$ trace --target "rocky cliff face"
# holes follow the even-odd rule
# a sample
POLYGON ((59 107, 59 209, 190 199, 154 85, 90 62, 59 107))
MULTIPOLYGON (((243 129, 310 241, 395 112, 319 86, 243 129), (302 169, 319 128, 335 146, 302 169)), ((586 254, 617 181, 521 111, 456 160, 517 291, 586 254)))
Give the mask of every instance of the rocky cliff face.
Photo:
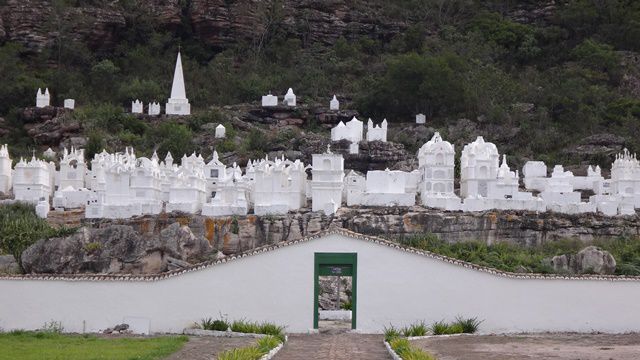
POLYGON ((175 213, 118 220, 100 219, 83 219, 80 212, 64 214, 52 212, 49 221, 70 226, 84 226, 84 230, 70 238, 42 241, 28 250, 23 260, 30 271, 41 272, 70 272, 76 271, 99 272, 153 272, 166 270, 176 260, 194 262, 209 256, 216 250, 227 256, 265 245, 294 240, 334 227, 345 228, 356 232, 394 239, 421 234, 433 234, 449 242, 477 240, 489 243, 504 242, 532 246, 568 237, 574 237, 584 241, 640 234, 640 222, 637 216, 611 218, 589 213, 577 216, 548 213, 539 214, 523 212, 480 212, 476 213, 446 212, 412 207, 408 208, 342 208, 333 216, 326 216, 318 212, 302 212, 279 216, 257 216, 253 215, 215 218, 175 213), (102 245, 86 245, 93 243, 102 245))
POLYGON ((209 259, 215 254, 209 242, 201 236, 196 236, 189 228, 178 223, 173 223, 154 234, 134 230, 134 227, 127 225, 115 225, 99 228, 82 227, 76 234, 63 238, 54 238, 40 241, 29 248, 22 255, 23 267, 27 273, 119 273, 142 274, 157 273, 178 268, 209 259))
POLYGON ((126 24, 122 9, 108 5, 99 6, 65 7, 54 6, 51 1, 29 0, 7 0, 4 5, 0 6, 0 40, 8 40, 23 44, 27 50, 40 51, 48 46, 52 46, 55 41, 67 41, 71 39, 83 41, 93 50, 113 48, 118 38, 118 32, 124 28, 126 24))
MULTIPOLYGON (((277 30, 306 43, 316 43, 331 44, 340 37, 354 38, 365 35, 383 40, 388 39, 405 27, 403 23, 391 20, 379 9, 374 6, 367 6, 365 1, 350 2, 345 0, 313 1, 271 0, 264 1, 252 0, 229 1, 217 0, 166 1, 155 0, 138 0, 135 5, 137 10, 147 12, 153 16, 157 27, 172 31, 185 24, 199 38, 208 45, 221 49, 240 42, 247 43, 258 48, 270 36, 277 30)), ((51 1, 28 0, 7 0, 0 8, 0 41, 8 40, 22 43, 28 50, 39 51, 51 44, 62 36, 67 36, 84 41, 94 50, 112 48, 124 28, 136 21, 136 16, 117 2, 92 2, 78 6, 54 6, 51 1)))

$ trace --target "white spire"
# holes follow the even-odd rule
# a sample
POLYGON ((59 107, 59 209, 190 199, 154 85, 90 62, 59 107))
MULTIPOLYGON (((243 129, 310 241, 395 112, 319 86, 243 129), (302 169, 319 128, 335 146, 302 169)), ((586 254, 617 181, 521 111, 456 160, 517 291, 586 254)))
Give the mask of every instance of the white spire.
POLYGON ((171 93, 171 99, 186 99, 186 95, 184 79, 180 52, 178 52, 176 64, 174 74, 173 83, 171 93))

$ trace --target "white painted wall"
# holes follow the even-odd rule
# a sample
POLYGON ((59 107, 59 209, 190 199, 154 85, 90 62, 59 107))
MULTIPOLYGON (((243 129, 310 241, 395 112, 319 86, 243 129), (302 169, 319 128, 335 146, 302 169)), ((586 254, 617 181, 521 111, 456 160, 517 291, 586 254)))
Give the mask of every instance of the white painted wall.
POLYGON ((481 332, 555 331, 604 332, 640 331, 640 280, 624 281, 507 278, 361 240, 342 234, 336 234, 248 257, 163 280, 151 282, 31 280, 16 280, 0 279, 0 327, 6 330, 22 328, 35 329, 52 320, 62 321, 66 331, 81 331, 86 320, 86 331, 99 330, 120 323, 129 316, 150 318, 151 332, 178 332, 191 323, 205 317, 226 314, 232 319, 243 318, 260 321, 268 320, 287 325, 290 332, 305 332, 313 326, 313 270, 314 252, 358 252, 357 328, 365 332, 378 332, 390 324, 401 325, 419 320, 430 322, 444 319, 451 320, 457 315, 482 318, 481 332))

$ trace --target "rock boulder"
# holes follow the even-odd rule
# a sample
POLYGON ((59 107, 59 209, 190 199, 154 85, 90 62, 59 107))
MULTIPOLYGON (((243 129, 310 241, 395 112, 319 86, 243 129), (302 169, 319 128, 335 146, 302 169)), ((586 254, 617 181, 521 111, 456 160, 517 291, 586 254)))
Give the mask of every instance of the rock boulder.
POLYGON ((588 246, 576 254, 567 254, 555 256, 549 260, 549 265, 553 268, 555 272, 561 273, 580 274, 591 273, 607 275, 614 274, 616 267, 616 260, 610 253, 595 246, 588 246))
POLYGON ((204 237, 194 235, 189 226, 182 226, 178 223, 173 223, 161 231, 158 236, 149 236, 149 234, 141 234, 128 225, 110 225, 103 228, 92 229, 88 227, 83 227, 71 236, 41 240, 27 249, 22 256, 23 265, 27 273, 119 273, 146 274, 167 271, 172 261, 172 270, 178 264, 183 268, 187 262, 194 263, 208 259, 213 252, 212 248, 204 237))

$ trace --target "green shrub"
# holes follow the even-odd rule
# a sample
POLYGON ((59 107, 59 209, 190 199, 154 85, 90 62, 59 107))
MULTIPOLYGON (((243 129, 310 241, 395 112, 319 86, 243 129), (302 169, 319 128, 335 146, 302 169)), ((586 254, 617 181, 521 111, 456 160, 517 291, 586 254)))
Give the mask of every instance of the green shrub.
POLYGON ((263 334, 269 335, 275 337, 276 337, 282 342, 284 342, 284 328, 283 326, 279 326, 272 323, 265 322, 260 324, 258 329, 258 333, 263 334))
POLYGON ((425 234, 402 238, 400 242, 406 245, 480 265, 510 272, 516 272, 551 273, 554 269, 544 260, 557 255, 568 254, 575 254, 585 247, 591 245, 595 245, 611 253, 616 260, 617 264, 615 275, 640 275, 640 237, 621 237, 613 239, 604 239, 586 243, 574 238, 570 238, 547 242, 540 246, 525 247, 514 244, 504 243, 497 243, 490 245, 480 241, 474 241, 450 244, 431 234, 425 234))
POLYGON ((462 324, 458 323, 452 323, 454 324, 449 324, 447 330, 447 334, 460 334, 464 332, 464 328, 462 324))
POLYGON ((266 336, 266 337, 259 339, 256 346, 259 350, 261 353, 265 354, 267 353, 276 347, 280 345, 279 344, 283 342, 284 341, 279 338, 274 336, 266 336))
POLYGON ((446 322, 442 321, 438 321, 434 323, 433 323, 431 327, 431 332, 432 330, 433 335, 444 335, 449 333, 449 326, 446 322))
POLYGON ((84 245, 84 250, 88 253, 94 253, 100 250, 101 250, 102 246, 100 242, 92 242, 84 245))
POLYGON ((346 302, 341 304, 341 309, 346 310, 352 310, 352 302, 353 301, 349 300, 346 302))
POLYGON ((422 350, 412 346, 409 341, 405 338, 393 338, 389 343, 392 349, 404 360, 436 360, 433 356, 426 352, 422 350))
POLYGON ((265 153, 269 148, 269 137, 264 134, 263 132, 256 129, 252 129, 248 135, 246 139, 245 147, 247 151, 252 151, 260 153, 265 153))
POLYGON ((255 346, 234 349, 226 351, 218 355, 217 360, 257 360, 259 359, 284 341, 277 337, 273 336, 268 336, 258 340, 255 346))
POLYGON ((22 253, 30 246, 39 240, 54 237, 66 236, 73 233, 78 229, 65 227, 57 228, 51 227, 46 220, 38 217, 35 212, 35 205, 18 202, 17 203, 5 205, 0 205, 0 247, 2 251, 13 255, 22 271, 24 272, 21 257, 22 253))
POLYGON ((392 325, 388 326, 390 327, 385 327, 384 330, 385 342, 389 342, 393 339, 400 337, 402 335, 400 330, 396 328, 392 325))
POLYGON ((402 332, 405 337, 425 336, 427 334, 428 328, 423 321, 418 323, 412 324, 402 329, 402 332))
POLYGON ((230 324, 231 331, 235 332, 246 333, 259 333, 260 327, 260 325, 256 322, 251 322, 243 320, 235 320, 230 324))
POLYGON ((206 318, 201 320, 200 324, 199 324, 201 328, 205 330, 226 331, 229 329, 229 325, 225 320, 221 319, 218 319, 206 318))
POLYGON ((389 343, 389 344, 394 351, 400 355, 401 353, 406 351, 411 347, 409 341, 405 338, 397 337, 399 338, 393 338, 389 343))
POLYGON ((454 325, 459 325, 462 329, 462 333, 469 333, 469 334, 477 332, 479 325, 483 322, 479 320, 478 321, 477 317, 471 318, 467 318, 457 317, 454 323, 454 325))
POLYGON ((195 148, 193 144, 193 133, 188 127, 171 120, 168 120, 147 133, 146 137, 147 147, 150 148, 155 148, 159 154, 165 154, 170 151, 175 158, 180 158, 185 154, 191 154, 195 148))

